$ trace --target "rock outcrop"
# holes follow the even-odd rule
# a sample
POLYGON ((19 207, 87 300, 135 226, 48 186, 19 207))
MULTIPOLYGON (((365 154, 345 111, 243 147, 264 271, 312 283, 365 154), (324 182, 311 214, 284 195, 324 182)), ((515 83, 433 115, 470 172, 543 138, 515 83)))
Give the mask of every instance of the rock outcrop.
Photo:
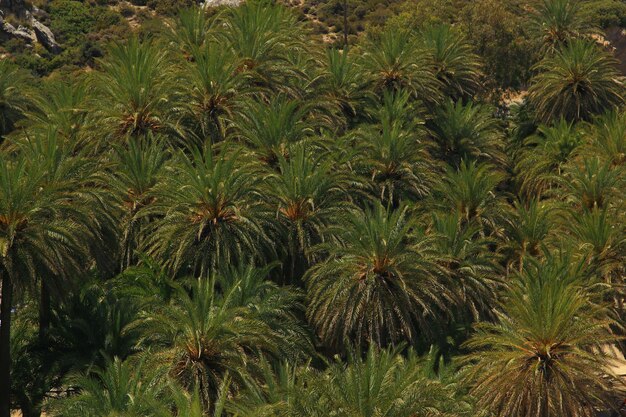
POLYGON ((244 1, 242 0, 204 0, 206 1, 202 2, 202 6, 206 8, 213 7, 224 6, 228 6, 235 7, 239 5, 244 1))
POLYGON ((0 16, 0 40, 5 41, 15 39, 19 39, 23 40, 28 43, 33 43, 36 39, 33 31, 20 25, 17 29, 14 26, 7 22, 0 16))
POLYGON ((35 33, 32 29, 20 25, 15 31, 14 34, 15 36, 24 40, 29 43, 33 43, 37 41, 35 33))
POLYGON ((608 40, 613 51, 615 57, 619 62, 618 66, 623 75, 626 75, 626 29, 619 27, 612 27, 607 29, 605 38, 608 40))
POLYGON ((45 48, 51 52, 56 54, 61 53, 62 49, 55 39, 54 35, 50 29, 46 26, 33 18, 31 22, 35 34, 37 39, 45 48))

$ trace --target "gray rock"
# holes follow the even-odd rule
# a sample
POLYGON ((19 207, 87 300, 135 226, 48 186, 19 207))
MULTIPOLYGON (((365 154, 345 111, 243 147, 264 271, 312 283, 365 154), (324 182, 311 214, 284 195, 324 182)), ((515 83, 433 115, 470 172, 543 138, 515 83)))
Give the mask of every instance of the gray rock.
POLYGON ((20 25, 14 32, 14 36, 22 39, 28 43, 32 43, 36 42, 37 39, 35 34, 33 30, 20 25))
POLYGON ((32 19, 32 26, 34 30, 37 39, 45 48, 51 52, 56 54, 61 53, 62 49, 55 39, 54 35, 50 29, 46 26, 40 22, 35 19, 32 19))
POLYGON ((0 40, 8 40, 12 39, 16 36, 14 35, 16 30, 14 26, 7 22, 0 16, 0 40))
POLYGON ((207 8, 211 7, 226 6, 235 7, 240 5, 243 1, 244 0, 206 0, 202 3, 202 7, 207 8))
POLYGON ((48 13, 42 9, 41 9, 34 5, 32 5, 31 10, 32 16, 33 16, 40 19, 45 18, 48 16, 48 13))

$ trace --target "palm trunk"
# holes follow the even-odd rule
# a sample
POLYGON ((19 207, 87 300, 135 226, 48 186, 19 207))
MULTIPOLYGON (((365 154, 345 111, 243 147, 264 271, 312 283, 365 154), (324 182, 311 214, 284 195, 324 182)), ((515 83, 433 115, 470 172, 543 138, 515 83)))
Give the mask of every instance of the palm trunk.
POLYGON ((12 293, 13 289, 11 279, 7 273, 2 276, 2 290, 0 304, 0 417, 10 417, 10 394, 11 390, 10 369, 11 360, 10 347, 10 331, 11 319, 12 293))

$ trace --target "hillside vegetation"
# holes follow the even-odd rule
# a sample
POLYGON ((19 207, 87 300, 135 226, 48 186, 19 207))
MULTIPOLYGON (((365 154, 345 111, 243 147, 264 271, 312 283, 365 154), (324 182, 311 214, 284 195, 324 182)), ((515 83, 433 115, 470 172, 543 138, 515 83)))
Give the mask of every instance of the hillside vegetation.
POLYGON ((321 40, 320 24, 335 27, 320 3, 285 4, 268 0, 248 0, 238 7, 165 9, 165 3, 127 5, 55 0, 44 6, 63 53, 46 55, 17 46, 0 64, 0 415, 83 417, 583 417, 621 415, 626 392, 620 359, 626 351, 624 289, 626 274, 626 83, 602 30, 619 28, 622 3, 551 0, 532 2, 410 0, 403 2, 363 2, 367 24, 353 32, 348 43, 321 40), (65 60, 79 52, 82 58, 68 67, 65 60), (28 59, 51 66, 39 71, 28 59), (394 12, 377 19, 383 8, 394 12))

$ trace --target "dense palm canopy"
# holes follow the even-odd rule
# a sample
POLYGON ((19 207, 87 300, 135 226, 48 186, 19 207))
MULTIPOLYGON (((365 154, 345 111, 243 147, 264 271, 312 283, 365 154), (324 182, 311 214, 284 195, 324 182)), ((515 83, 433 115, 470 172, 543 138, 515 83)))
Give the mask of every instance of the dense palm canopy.
POLYGON ((486 323, 479 326, 477 334, 468 342, 468 347, 478 350, 467 359, 476 362, 468 374, 475 382, 473 390, 478 400, 486 405, 498 416, 520 415, 529 416, 593 416, 595 407, 615 407, 623 386, 610 372, 610 359, 606 357, 605 345, 615 338, 610 331, 611 320, 606 315, 606 306, 599 302, 598 296, 586 280, 585 271, 569 265, 570 259, 558 260, 551 258, 542 264, 534 262, 519 276, 506 297, 497 324, 486 323))
POLYGON ((431 317, 446 313, 451 289, 447 287, 442 271, 434 259, 431 239, 415 229, 406 208, 387 210, 378 204, 374 209, 355 213, 347 221, 339 236, 343 243, 325 248, 330 254, 327 260, 312 267, 306 277, 309 296, 308 313, 322 340, 333 346, 342 347, 351 342, 364 345, 371 344, 382 346, 406 340, 416 340, 422 332, 427 332, 427 324, 431 317))
MULTIPOLYGON (((506 90, 481 63, 493 46, 453 18, 416 19, 367 29, 342 49, 320 42, 306 20, 276 0, 249 0, 236 7, 185 9, 149 36, 142 31, 110 46, 91 71, 46 79, 30 78, 3 57, 0 69, 0 417, 19 407, 25 417, 56 416, 271 417, 596 417, 595 413, 617 411, 626 394, 622 379, 613 374, 625 349, 626 205, 626 90, 609 50, 598 44, 579 4, 572 0, 544 0, 514 10, 525 14, 528 27, 511 42, 535 46, 533 76, 527 93, 506 90)), ((472 15, 486 15, 493 26, 504 24, 483 8, 498 2, 479 2, 472 15)), ((506 62, 513 52, 497 57, 506 62)))
POLYGON ((535 106, 538 118, 542 121, 547 121, 562 117, 569 121, 588 120, 594 115, 624 104, 624 81, 615 68, 615 60, 592 41, 586 40, 576 40, 560 47, 553 55, 546 56, 535 68, 539 73, 533 80, 529 93, 531 103, 535 106))

